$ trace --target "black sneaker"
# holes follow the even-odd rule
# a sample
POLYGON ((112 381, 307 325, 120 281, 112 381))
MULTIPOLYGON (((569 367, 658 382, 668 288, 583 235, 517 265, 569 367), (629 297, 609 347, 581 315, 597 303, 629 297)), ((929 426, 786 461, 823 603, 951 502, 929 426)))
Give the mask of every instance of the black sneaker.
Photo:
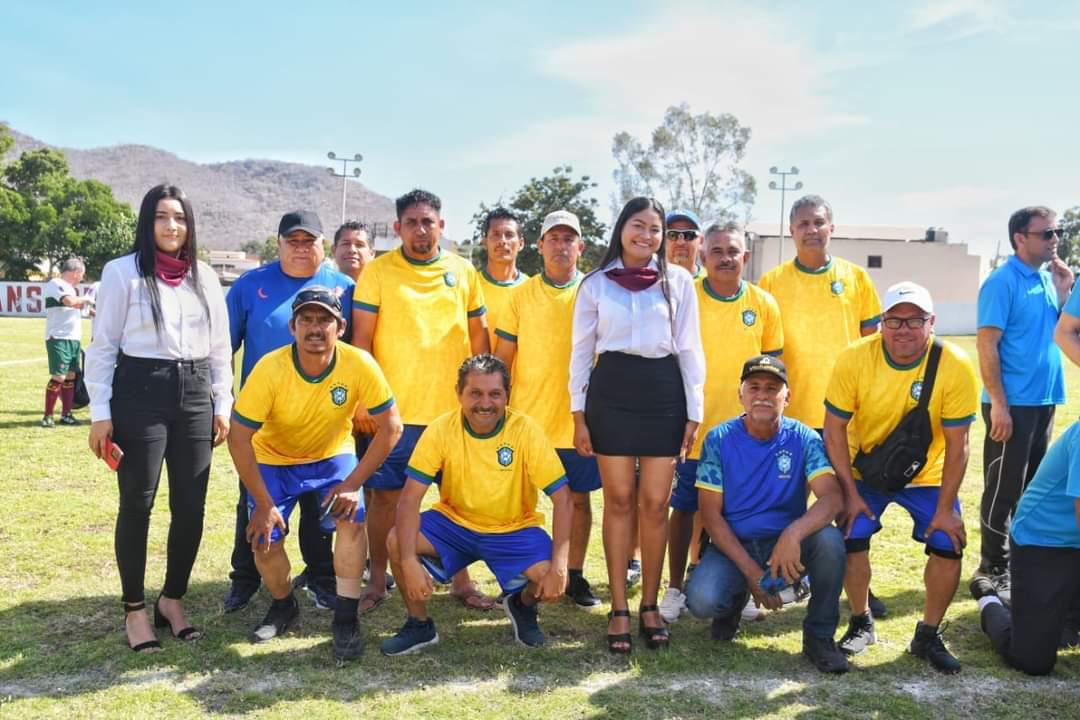
POLYGON ((257 643, 266 642, 284 634, 299 619, 299 607, 294 595, 290 594, 286 599, 273 601, 265 617, 252 633, 251 638, 252 642, 257 643))
POLYGON ((1010 574, 1006 566, 991 566, 989 567, 980 565, 979 569, 975 572, 975 577, 981 577, 988 578, 993 585, 997 595, 1005 605, 1009 605, 1011 600, 1011 581, 1010 574))
POLYGON ((62 414, 59 420, 59 424, 69 426, 77 426, 81 424, 79 420, 75 418, 72 414, 68 413, 66 414, 62 414))
POLYGON ((869 612, 863 615, 852 615, 849 620, 849 626, 838 644, 839 650, 846 655, 850 656, 859 654, 864 651, 867 647, 876 643, 876 633, 873 618, 869 612))
POLYGON ((598 606, 603 602, 592 593, 590 582, 583 576, 576 576, 568 583, 565 595, 570 599, 579 607, 586 608, 590 608, 598 606))
POLYGON ((234 581, 223 600, 223 610, 226 614, 241 610, 246 607, 259 588, 259 584, 252 584, 244 582, 234 581))
POLYGON ((872 590, 868 590, 868 606, 873 618, 885 618, 889 614, 885 603, 872 592, 872 590))
POLYGON ((381 651, 384 655, 393 656, 408 654, 418 651, 425 647, 439 643, 439 638, 432 618, 422 621, 410 616, 398 633, 381 644, 381 651))
POLYGON ((528 606, 521 602, 521 590, 506 596, 502 603, 503 608, 511 623, 515 639, 525 646, 534 648, 544 645, 545 637, 538 624, 538 611, 536 605, 528 606))
POLYGON ((720 642, 728 642, 733 640, 739 632, 739 628, 741 617, 741 609, 733 611, 730 615, 721 617, 714 617, 711 623, 710 634, 712 640, 720 642))
POLYGON ((306 588, 306 593, 313 601, 315 608, 322 610, 333 610, 336 606, 337 597, 336 592, 336 578, 330 578, 328 579, 318 579, 307 583, 306 588))
POLYGON ((820 638, 804 633, 802 651, 804 656, 821 672, 839 674, 847 672, 850 667, 847 659, 837 646, 833 638, 820 638))
POLYGON ((293 578, 292 583, 292 589, 297 590, 305 589, 308 587, 309 577, 307 570, 305 569, 302 573, 293 578))
POLYGON ((972 579, 969 585, 969 592, 976 601, 984 597, 998 597, 998 593, 992 581, 989 577, 982 575, 975 575, 972 579))
POLYGON ((927 625, 920 621, 917 625, 915 634, 909 646, 909 652, 916 657, 928 660, 935 669, 944 674, 958 674, 961 670, 961 664, 947 649, 942 640, 942 633, 944 628, 940 629, 935 626, 927 625))
POLYGON ((1069 623, 1063 626, 1058 645, 1059 649, 1067 649, 1080 647, 1080 631, 1069 623))
POLYGON ((55 425, 55 423, 52 416, 44 416, 40 422, 40 426, 43 428, 53 428, 55 425))
POLYGON ((335 658, 340 661, 347 661, 359 658, 363 651, 365 643, 363 637, 360 633, 358 623, 336 623, 332 624, 332 647, 335 658))

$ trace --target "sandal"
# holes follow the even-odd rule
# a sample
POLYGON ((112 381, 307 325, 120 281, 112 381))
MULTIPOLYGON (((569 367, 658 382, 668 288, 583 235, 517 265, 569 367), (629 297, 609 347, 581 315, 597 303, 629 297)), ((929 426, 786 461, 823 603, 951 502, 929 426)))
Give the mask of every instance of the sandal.
POLYGON ((373 611, 383 604, 390 596, 390 592, 389 591, 377 595, 374 593, 364 593, 361 597, 358 604, 358 614, 361 615, 367 614, 373 611))
POLYGON ((496 604, 496 600, 484 594, 476 588, 475 584, 470 582, 462 593, 456 593, 451 589, 450 596, 460 601, 464 608, 481 611, 487 611, 492 609, 496 604))
MULTIPOLYGON (((128 645, 131 650, 138 653, 151 652, 155 652, 161 650, 162 646, 159 640, 155 639, 136 644, 133 647, 128 640, 128 645)), ((140 602, 136 604, 131 604, 123 602, 125 613, 128 614, 145 610, 145 602, 140 602)))
MULTIPOLYGON (((607 633, 607 645, 610 653, 618 655, 629 655, 632 650, 632 638, 630 632, 613 634, 607 633)), ((609 624, 611 619, 618 617, 630 617, 629 609, 613 610, 608 613, 609 624)))
POLYGON ((187 642, 194 642, 202 637, 202 632, 195 627, 189 626, 177 631, 173 627, 171 622, 161 611, 159 605, 162 595, 160 595, 154 605, 154 624, 155 628, 161 628, 168 627, 173 636, 177 639, 187 642))
POLYGON ((650 605, 641 605, 639 608, 639 633, 643 637, 648 648, 653 650, 662 648, 666 648, 670 646, 670 630, 662 624, 657 627, 645 625, 644 613, 654 612, 659 613, 659 607, 655 604, 650 605))

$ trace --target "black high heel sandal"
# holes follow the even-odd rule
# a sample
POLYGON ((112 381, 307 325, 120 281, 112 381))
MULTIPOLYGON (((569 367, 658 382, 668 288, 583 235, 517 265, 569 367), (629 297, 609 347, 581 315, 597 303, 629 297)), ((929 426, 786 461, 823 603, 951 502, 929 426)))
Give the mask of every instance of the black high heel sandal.
MULTIPOLYGON (((607 633, 607 645, 610 653, 620 655, 629 655, 632 650, 632 637, 630 632, 614 634, 607 633), (620 645, 625 645, 625 647, 620 647, 620 645)), ((613 610, 608 613, 608 621, 615 617, 630 617, 629 609, 613 610)))
POLYGON ((644 613, 654 612, 658 613, 660 608, 655 604, 650 605, 641 605, 639 608, 639 633, 644 638, 647 648, 654 650, 662 648, 668 648, 670 645, 670 630, 662 624, 658 627, 645 625, 644 613))
MULTIPOLYGON (((132 651, 139 653, 150 651, 159 650, 162 648, 160 641, 156 639, 143 642, 133 646, 127 644, 132 651)), ((145 602, 140 602, 133 605, 123 601, 123 606, 125 610, 125 614, 129 614, 133 612, 139 612, 145 610, 145 602)))
POLYGON ((162 596, 160 594, 154 605, 154 626, 157 628, 163 628, 168 627, 170 631, 176 639, 187 642, 194 642, 202 637, 202 632, 195 627, 189 626, 182 629, 178 632, 174 630, 170 620, 164 616, 159 607, 160 600, 162 596))

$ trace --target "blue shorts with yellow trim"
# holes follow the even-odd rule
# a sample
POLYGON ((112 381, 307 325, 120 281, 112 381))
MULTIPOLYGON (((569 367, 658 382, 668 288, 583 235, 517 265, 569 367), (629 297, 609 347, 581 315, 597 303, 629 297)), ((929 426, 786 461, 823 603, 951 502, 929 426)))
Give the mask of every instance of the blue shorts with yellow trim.
POLYGON ((601 479, 596 458, 580 456, 574 448, 570 449, 557 449, 556 451, 565 471, 569 486, 572 492, 585 493, 592 492, 601 488, 601 479))
POLYGON ((483 561, 494 575, 505 593, 515 592, 528 584, 524 571, 536 564, 551 559, 552 541, 541 527, 530 527, 504 533, 480 533, 457 524, 433 508, 420 514, 420 533, 436 550, 438 557, 420 556, 420 560, 434 579, 443 584, 450 583, 453 575, 476 561, 483 561))
MULTIPOLYGON (((285 520, 287 534, 289 518, 301 495, 310 492, 318 492, 321 505, 330 490, 345 479, 356 468, 357 460, 354 454, 345 453, 320 461, 295 465, 278 465, 258 464, 259 471, 267 490, 279 512, 285 520)), ((351 522, 362 525, 366 514, 362 493, 360 493, 359 504, 351 522)), ((321 522, 322 531, 329 533, 335 531, 336 521, 332 515, 326 515, 321 522)), ((272 531, 271 542, 278 542, 285 536, 276 526, 272 531)), ((249 516, 254 512, 256 503, 249 492, 247 496, 249 516)))
POLYGON ((677 463, 675 473, 675 485, 671 495, 670 507, 683 512, 694 513, 698 512, 698 491, 695 486, 699 460, 687 460, 681 463, 677 463))
MULTIPOLYGON (((948 556, 962 554, 954 548, 950 539, 944 532, 937 530, 927 539, 925 534, 936 510, 940 489, 936 486, 910 486, 892 495, 879 492, 860 480, 855 482, 859 493, 875 516, 876 520, 871 520, 861 513, 854 522, 848 540, 867 540, 882 528, 881 519, 882 512, 894 501, 908 512, 914 523, 912 539, 948 556)), ((960 513, 962 509, 957 499, 954 503, 954 511, 960 513)))
MULTIPOLYGON (((418 441, 426 426, 406 424, 399 440, 382 464, 368 480, 365 484, 366 488, 378 490, 399 490, 404 487, 406 479, 406 467, 418 441)), ((437 483, 441 478, 441 472, 436 478, 437 483)))

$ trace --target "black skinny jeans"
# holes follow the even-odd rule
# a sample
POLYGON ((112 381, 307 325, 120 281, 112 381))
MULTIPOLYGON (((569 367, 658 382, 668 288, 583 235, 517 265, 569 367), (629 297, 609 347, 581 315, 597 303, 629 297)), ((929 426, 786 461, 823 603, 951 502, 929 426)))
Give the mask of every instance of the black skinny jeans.
POLYGON ((120 356, 114 375, 111 405, 114 441, 125 453, 118 470, 119 508, 115 533, 115 549, 125 603, 143 602, 148 528, 164 461, 169 479, 169 505, 172 518, 168 534, 166 575, 162 595, 178 599, 185 595, 202 536, 205 504, 212 455, 213 413, 209 366, 205 360, 175 361, 120 356))

